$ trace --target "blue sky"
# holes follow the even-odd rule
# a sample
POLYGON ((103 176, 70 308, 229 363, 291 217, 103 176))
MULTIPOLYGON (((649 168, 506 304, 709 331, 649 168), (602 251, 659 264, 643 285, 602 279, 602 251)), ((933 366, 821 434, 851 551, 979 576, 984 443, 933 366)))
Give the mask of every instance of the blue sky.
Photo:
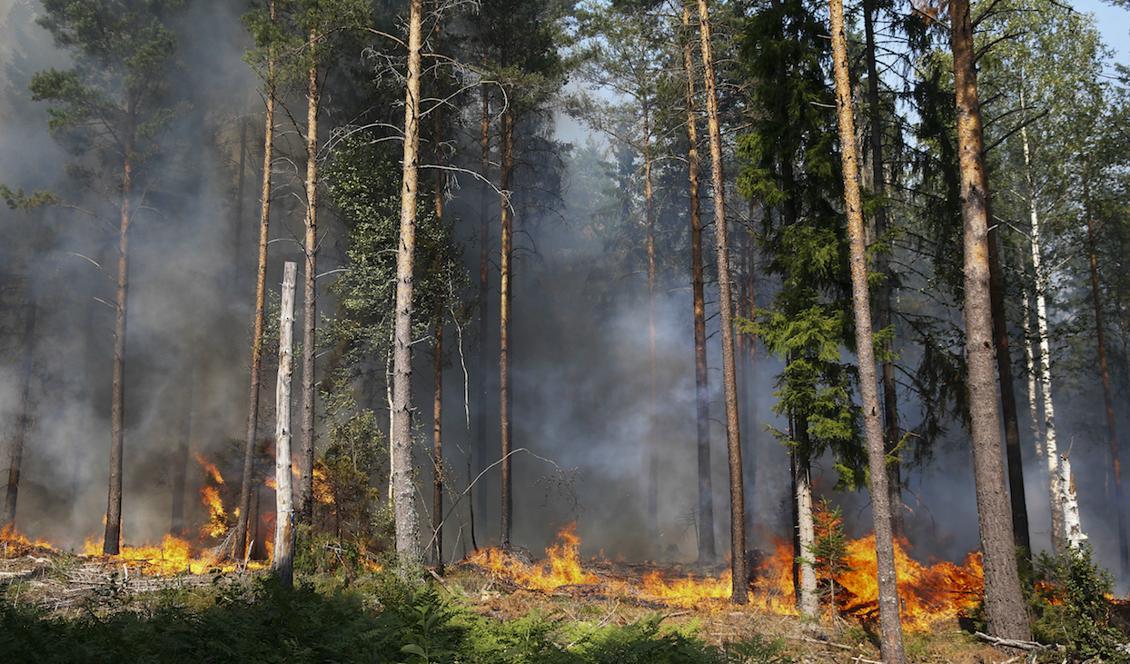
POLYGON ((1070 0, 1072 6, 1080 11, 1095 14, 1097 25, 1107 46, 1115 50, 1115 60, 1124 65, 1130 66, 1130 10, 1114 6, 1100 0, 1070 0))

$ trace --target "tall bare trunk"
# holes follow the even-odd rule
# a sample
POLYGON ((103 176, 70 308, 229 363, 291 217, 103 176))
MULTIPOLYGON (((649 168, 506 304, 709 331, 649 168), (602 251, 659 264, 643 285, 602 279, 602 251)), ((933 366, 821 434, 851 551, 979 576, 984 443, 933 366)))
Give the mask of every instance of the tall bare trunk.
POLYGON ((1087 231, 1092 307, 1095 319, 1096 341, 1101 379, 1103 388, 1105 412, 1108 431, 1108 444, 1114 488, 1114 508, 1116 515, 1119 543, 1120 572, 1123 578, 1130 576, 1130 545, 1128 541, 1125 510, 1121 482, 1121 467, 1115 415, 1113 403, 1113 390, 1106 348, 1105 328, 1100 285, 1097 252, 1092 213, 1089 177, 1083 173, 1084 212, 1087 231))
POLYGON ((443 312, 441 307, 437 307, 434 324, 433 405, 433 484, 432 529, 434 536, 434 559, 438 574, 442 575, 444 570, 442 522, 443 524, 443 495, 444 465, 442 437, 442 398, 443 376, 443 312))
MULTIPOLYGON (((479 233, 479 270, 478 299, 479 309, 478 350, 476 358, 477 404, 476 426, 477 430, 475 449, 478 457, 478 469, 480 473, 488 464, 487 418, 486 377, 486 350, 489 327, 488 313, 489 281, 490 219, 487 209, 487 201, 489 196, 490 158, 490 96, 487 87, 483 86, 481 93, 480 139, 480 176, 484 179, 480 188, 479 211, 480 228, 479 233)), ((486 514, 486 493, 481 486, 472 486, 470 503, 474 504, 480 516, 486 514)), ((471 522, 473 548, 477 549, 474 533, 474 518, 471 522)))
POLYGON ((317 161, 318 139, 319 75, 315 50, 318 46, 319 34, 311 29, 307 45, 311 62, 308 68, 306 158, 306 214, 304 248, 305 265, 304 270, 302 388, 303 392, 301 444, 302 456, 300 464, 299 522, 312 523, 313 513, 313 472, 315 452, 314 434, 316 401, 316 372, 317 286, 317 203, 318 169, 317 161))
POLYGON ((290 467, 290 379, 294 374, 294 295, 297 264, 288 261, 282 270, 282 299, 279 308, 279 368, 275 386, 275 558, 270 565, 286 587, 292 585, 294 573, 294 491, 290 485, 290 480, 293 476, 290 467))
POLYGON ((296 262, 287 262, 284 267, 280 311, 278 367, 276 385, 275 471, 276 491, 276 523, 274 541, 274 558, 272 567, 284 586, 292 587, 294 546, 294 514, 292 501, 291 408, 291 382, 293 371, 293 339, 294 305, 296 286, 296 262))
MULTIPOLYGON (((1078 512, 1078 505, 1073 503, 1073 494, 1069 495, 1068 486, 1061 479, 1061 457, 1058 450, 1055 421, 1054 404, 1051 388, 1050 353, 1050 337, 1047 313, 1046 296, 1048 285, 1048 274, 1043 264, 1041 230, 1038 212, 1037 196, 1033 180, 1029 145, 1026 125, 1021 127, 1021 136, 1025 167, 1030 223, 1030 248, 1035 279, 1034 292, 1038 341, 1040 350, 1038 379, 1042 396, 1042 407, 1044 430, 1043 444, 1049 477, 1049 486, 1052 528, 1052 548, 1058 552, 1066 545, 1076 546, 1078 541, 1069 541, 1066 525, 1066 514, 1070 511, 1078 512)), ((1020 96, 1021 108, 1026 107, 1023 89, 1020 96)))
MULTIPOLYGON (((902 635, 895 563, 889 481, 886 458, 889 440, 885 443, 880 407, 872 328, 866 244, 859 180, 859 172, 842 0, 830 0, 831 31, 845 204, 850 242, 850 263, 859 378, 869 472, 876 555, 881 638, 880 645, 884 662, 891 664, 905 661, 902 635)), ((882 177, 881 160, 878 164, 878 187, 882 177)), ((888 434, 897 434, 897 415, 894 432, 888 429, 888 434)), ((881 150, 876 150, 876 155, 881 158, 881 150)))
POLYGON ((656 269, 654 204, 653 189, 653 163, 651 145, 651 111, 648 100, 643 101, 643 141, 642 154, 644 162, 644 185, 648 300, 649 406, 651 425, 651 435, 646 453, 648 460, 648 488, 647 505, 648 529, 654 543, 658 543, 658 512, 659 490, 658 464, 659 452, 657 435, 660 429, 656 424, 658 416, 657 391, 657 365, 655 305, 656 269))
POLYGON ((724 182, 722 144, 712 43, 712 33, 707 0, 698 0, 699 22, 711 156, 715 231, 721 326, 724 394, 730 487, 731 533, 732 601, 737 604, 746 604, 748 581, 745 538, 745 516, 743 468, 738 412, 731 285, 724 182))
POLYGON ((132 216, 133 174, 133 136, 131 127, 125 150, 121 179, 121 192, 118 246, 117 287, 116 286, 111 415, 111 438, 108 495, 103 547, 103 555, 115 555, 119 553, 121 536, 124 436, 124 393, 128 279, 129 270, 128 251, 129 230, 132 216))
POLYGON ((999 244, 999 226, 989 231, 988 242, 990 277, 990 290, 996 363, 999 377, 999 389, 1004 428, 1007 475, 1008 479, 1014 543, 1025 559, 1029 559, 1031 550, 1019 432, 1018 413, 1016 402, 1004 299, 1006 290, 999 244))
POLYGON ((500 203, 501 238, 500 279, 500 312, 499 395, 501 471, 500 545, 506 550, 511 544, 512 515, 511 434, 509 355, 512 241, 512 213, 509 188, 513 164, 513 142, 514 120, 509 106, 502 114, 502 144, 499 188, 502 193, 500 203))
POLYGON ((703 562, 713 561, 717 556, 714 532, 713 495, 710 456, 708 366, 707 362, 702 242, 702 226, 699 207, 699 161, 694 61, 692 43, 693 34, 690 12, 690 0, 683 3, 681 19, 684 33, 682 54, 686 85, 688 149, 687 153, 690 209, 691 261, 693 302, 696 400, 696 420, 698 477, 698 517, 696 521, 699 559, 703 562))
POLYGON ((413 480, 411 425, 411 359, 414 261, 415 257, 418 178, 422 20, 422 0, 410 0, 408 55, 406 86, 400 228, 397 261, 397 277, 393 368, 392 477, 397 552, 403 573, 422 560, 419 539, 419 517, 415 505, 415 488, 413 480))
MULTIPOLYGON (((258 411, 260 396, 266 289, 266 278, 268 255, 274 131, 276 69, 275 53, 273 47, 268 52, 265 92, 264 145, 261 179, 257 270, 251 353, 250 380, 239 504, 240 512, 233 537, 231 553, 234 558, 241 557, 246 545, 255 446, 258 434, 258 411)), ((276 21, 276 6, 274 0, 268 2, 269 15, 272 22, 276 21)))
POLYGON ((26 307, 23 338, 24 354, 20 377, 19 408, 15 430, 9 448, 9 458, 8 475, 5 496, 3 517, 0 521, 0 527, 14 527, 22 463, 27 434, 31 424, 31 409, 30 388, 34 372, 35 338, 37 308, 34 303, 29 303, 26 307))
MULTIPOLYGON (((885 200, 886 192, 882 113, 880 101, 880 80, 877 67, 874 25, 875 4, 873 0, 866 0, 863 6, 868 84, 867 95, 871 113, 870 122, 870 143, 873 193, 880 202, 875 208, 874 227, 876 238, 883 241, 889 228, 888 213, 885 200)), ((887 468, 892 527, 895 534, 901 533, 904 513, 901 492, 901 464, 897 447, 902 436, 899 422, 897 388, 894 362, 890 359, 893 343, 886 342, 883 349, 886 355, 881 364, 882 408, 887 454, 895 459, 887 468)), ((881 251, 875 257, 876 271, 883 276, 876 290, 876 324, 881 331, 892 325, 893 293, 892 283, 895 276, 890 268, 889 251, 881 251)))
MULTIPOLYGON (((435 542, 434 547, 435 563, 439 574, 444 574, 443 541, 442 525, 443 521, 443 483, 445 478, 444 465, 442 425, 443 405, 443 365, 444 297, 439 297, 434 315, 433 414, 433 489, 432 526, 435 542)), ((433 200, 436 223, 442 225, 444 213, 444 191, 445 179, 443 171, 436 169, 433 200)), ((437 147, 435 153, 437 164, 441 158, 439 146, 443 124, 441 109, 437 107, 435 111, 435 132, 434 141, 437 147)), ((436 274, 442 274, 443 265, 437 259, 436 274)))
POLYGON ((1040 425, 1037 368, 1038 357, 1034 349, 1035 344, 1031 327, 1031 321, 1033 304, 1030 288, 1025 287, 1023 297, 1023 323, 1022 330, 1024 337, 1024 346, 1026 362, 1028 404, 1030 425, 1030 431, 1033 441, 1034 450, 1039 458, 1044 458, 1044 452, 1040 425))
POLYGON ((1015 546, 1011 539, 1011 517, 1000 454, 1000 426, 994 358, 988 239, 987 180, 983 162, 984 144, 974 56, 972 23, 968 0, 952 0, 951 5, 951 41, 954 63, 961 197, 964 228, 964 314, 966 331, 967 385, 979 526, 985 573, 985 605, 990 633, 998 637, 1027 640, 1031 635, 1019 579, 1015 546))

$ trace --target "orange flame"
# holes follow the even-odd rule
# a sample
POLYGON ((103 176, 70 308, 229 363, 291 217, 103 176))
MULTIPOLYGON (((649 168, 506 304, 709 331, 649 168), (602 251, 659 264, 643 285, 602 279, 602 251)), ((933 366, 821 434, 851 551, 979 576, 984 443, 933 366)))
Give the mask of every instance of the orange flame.
POLYGON ((580 539, 575 532, 576 523, 570 523, 557 534, 557 543, 546 549, 546 563, 538 565, 525 563, 509 553, 497 548, 483 548, 469 557, 467 561, 481 566, 498 576, 506 577, 518 585, 534 590, 549 591, 565 585, 594 584, 600 582, 595 574, 586 571, 582 568, 579 555, 580 539))
POLYGON ((218 468, 199 453, 198 452, 194 454, 195 459, 209 478, 213 484, 220 485, 224 484, 224 479, 218 468))

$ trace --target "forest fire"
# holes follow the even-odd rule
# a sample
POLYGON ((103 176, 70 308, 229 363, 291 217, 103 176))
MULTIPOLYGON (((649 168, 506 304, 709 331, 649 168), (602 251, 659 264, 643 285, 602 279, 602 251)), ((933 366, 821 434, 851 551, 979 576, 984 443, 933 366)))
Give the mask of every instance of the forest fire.
MULTIPOLYGON (((730 599, 732 575, 728 569, 717 576, 669 576, 659 569, 649 570, 637 581, 621 578, 604 578, 584 569, 579 556, 580 540, 575 531, 575 524, 569 524, 558 534, 557 542, 546 549, 546 560, 542 563, 527 563, 497 548, 483 549, 468 558, 466 562, 481 566, 493 574, 530 590, 549 591, 572 585, 600 585, 610 593, 627 593, 649 600, 680 607, 701 606, 703 602, 730 599)), ((946 561, 925 565, 909 557, 904 542, 897 542, 896 553, 904 629, 922 632, 941 622, 952 621, 972 610, 979 603, 983 584, 983 572, 979 553, 970 553, 962 565, 946 561)), ((838 613, 866 622, 878 619, 874 536, 847 541, 842 570, 835 577, 832 593, 838 613)), ((792 546, 786 542, 777 542, 772 555, 766 557, 757 567, 751 587, 750 603, 756 609, 780 615, 795 615, 792 546)))

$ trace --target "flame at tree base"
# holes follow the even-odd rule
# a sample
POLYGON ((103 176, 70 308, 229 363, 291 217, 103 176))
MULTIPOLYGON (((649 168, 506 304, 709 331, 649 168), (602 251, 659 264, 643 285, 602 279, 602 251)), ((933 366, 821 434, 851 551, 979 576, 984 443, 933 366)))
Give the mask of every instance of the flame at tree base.
MULTIPOLYGON (((732 577, 729 569, 714 577, 691 576, 669 577, 660 570, 652 570, 644 574, 637 583, 627 579, 602 577, 583 568, 579 554, 580 540, 575 531, 575 524, 569 524, 558 535, 557 542, 546 549, 546 560, 542 563, 526 563, 508 552, 495 548, 483 549, 468 557, 466 561, 526 589, 547 592, 566 586, 581 585, 598 585, 609 594, 629 594, 652 601, 680 607, 719 605, 732 597, 732 577)), ((903 625, 908 631, 925 631, 942 622, 953 621, 974 609, 980 601, 983 588, 983 570, 979 553, 970 553, 962 565, 945 561, 926 566, 907 555, 905 542, 896 542, 896 560, 903 625)), ((821 585, 827 599, 834 599, 836 612, 866 622, 878 619, 878 589, 873 535, 847 542, 843 569, 830 584, 826 578, 821 585)), ((749 600, 753 608, 781 615, 797 615, 793 579, 793 556, 791 544, 778 541, 773 553, 757 566, 749 600)))

